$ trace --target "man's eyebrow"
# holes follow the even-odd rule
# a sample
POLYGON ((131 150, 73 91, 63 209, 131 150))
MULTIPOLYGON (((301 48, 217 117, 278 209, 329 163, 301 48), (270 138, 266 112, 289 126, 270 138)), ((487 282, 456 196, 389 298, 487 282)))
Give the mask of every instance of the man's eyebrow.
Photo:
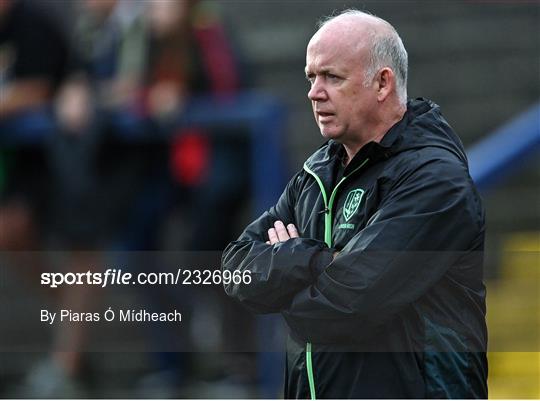
POLYGON ((335 68, 334 68, 330 66, 328 67, 324 67, 315 72, 313 71, 307 67, 305 69, 305 73, 307 77, 310 74, 323 74, 335 73, 335 68))

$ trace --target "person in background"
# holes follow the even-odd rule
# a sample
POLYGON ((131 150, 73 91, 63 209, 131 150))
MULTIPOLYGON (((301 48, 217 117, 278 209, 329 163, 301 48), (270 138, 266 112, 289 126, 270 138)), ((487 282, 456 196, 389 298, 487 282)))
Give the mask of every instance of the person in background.
MULTIPOLYGON (((0 4, 0 57, 3 74, 0 137, 9 147, 3 147, 0 162, 4 161, 5 176, 0 211, 0 249, 26 251, 37 249, 62 251, 62 258, 57 258, 52 268, 77 272, 103 266, 99 251, 110 246, 119 230, 109 207, 113 203, 102 184, 101 167, 98 159, 105 126, 102 109, 113 110, 128 108, 132 103, 144 54, 145 37, 137 18, 137 7, 126 7, 126 2, 102 0, 82 2, 71 40, 50 9, 35 2, 19 0, 3 0, 0 4), (36 115, 48 123, 46 133, 36 121, 36 115), (39 150, 39 158, 29 156, 27 148, 39 150)), ((31 369, 21 387, 21 395, 27 397, 84 396, 87 392, 80 383, 85 364, 82 351, 87 340, 87 333, 80 324, 61 325, 55 333, 51 352, 31 369)), ((96 291, 89 286, 69 287, 54 292, 55 303, 66 309, 91 310, 95 305, 96 291)), ((38 254, 37 261, 26 261, 33 254, 21 252, 25 260, 17 262, 43 269, 45 254, 38 254)), ((117 188, 120 176, 107 170, 103 176, 112 175, 117 188)), ((115 196, 117 209, 121 196, 115 196)))
MULTIPOLYGON (((36 2, 20 0, 1 0, 0 5, 0 138, 2 145, 0 152, 0 168, 3 178, 0 188, 0 251, 13 251, 9 262, 32 282, 42 269, 51 266, 44 253, 32 252, 47 249, 49 213, 51 204, 51 184, 53 177, 49 162, 47 143, 58 134, 53 104, 55 99, 69 79, 71 50, 67 34, 62 25, 47 9, 36 2)), ((75 376, 76 364, 72 352, 53 351, 50 356, 36 365, 28 375, 22 389, 22 395, 31 396, 59 394, 48 390, 62 388, 62 394, 81 395, 69 378, 75 376)), ((57 331, 57 340, 63 343, 66 349, 72 349, 83 335, 69 327, 57 331)), ((61 294, 50 294, 62 305, 75 299, 68 291, 61 294)), ((34 288, 37 293, 42 288, 34 288)))
MULTIPOLYGON (((169 223, 174 239, 165 246, 176 251, 208 251, 222 249, 228 236, 228 227, 232 226, 240 210, 249 181, 248 169, 249 155, 248 141, 239 140, 238 128, 222 127, 205 128, 201 127, 177 128, 170 132, 175 120, 184 112, 191 102, 200 97, 210 97, 219 101, 235 95, 245 83, 241 79, 239 63, 230 40, 213 6, 208 2, 193 0, 165 1, 150 1, 147 15, 147 26, 149 34, 148 58, 142 102, 143 112, 152 121, 156 132, 166 132, 171 141, 164 157, 168 162, 168 169, 174 193, 169 223), (219 210, 228 210, 227 216, 222 215, 219 210)), ((159 363, 158 372, 144 383, 159 385, 162 391, 168 386, 171 394, 177 394, 177 389, 190 374, 190 354, 165 352, 157 355, 159 363)), ((248 316, 220 294, 213 291, 195 294, 204 297, 204 304, 212 305, 213 311, 224 324, 223 331, 224 342, 238 341, 238 337, 233 335, 229 317, 235 317, 244 324, 250 324, 248 316), (243 321, 237 316, 244 316, 243 321)), ((185 288, 170 295, 167 301, 173 304, 190 305, 185 288)), ((207 314, 200 305, 194 304, 193 316, 207 314)), ((157 338, 178 333, 160 333, 157 338)), ((242 369, 247 364, 234 364, 242 369)), ((236 372, 223 372, 225 376, 236 372)), ((201 339, 190 338, 195 343, 201 339)))
POLYGON ((46 176, 45 159, 42 147, 34 144, 33 139, 39 139, 52 133, 54 124, 51 103, 68 73, 69 45, 66 35, 52 16, 34 3, 21 0, 1 0, 0 5, 0 209, 0 249, 36 249, 45 212, 46 204, 44 182, 46 176))
POLYGON ((140 2, 133 3, 120 0, 81 0, 73 29, 72 41, 75 52, 72 59, 73 77, 60 93, 56 105, 60 133, 50 147, 51 160, 57 184, 64 191, 56 191, 59 197, 52 203, 58 207, 53 211, 54 232, 60 241, 79 247, 83 244, 87 249, 103 249, 112 247, 119 243, 130 218, 128 204, 133 203, 138 195, 141 184, 139 177, 144 175, 145 163, 140 161, 141 152, 116 138, 129 137, 132 128, 142 121, 137 114, 137 101, 145 64, 146 32, 143 19, 144 4, 140 2))
MULTIPOLYGON (((174 1, 150 2, 148 18, 150 36, 149 55, 144 106, 148 116, 159 124, 179 115, 187 103, 198 96, 212 96, 218 99, 234 95, 240 88, 241 83, 237 60, 224 30, 216 14, 206 3, 194 0, 174 1)), ((237 162, 240 156, 245 156, 245 144, 235 142, 228 136, 230 129, 222 128, 211 130, 194 127, 173 133, 169 154, 169 163, 172 180, 179 189, 178 198, 187 210, 187 215, 195 217, 189 222, 193 229, 186 247, 191 250, 217 250, 226 239, 219 237, 220 232, 209 232, 205 229, 215 216, 212 214, 218 200, 221 207, 228 207, 238 200, 237 194, 242 193, 242 186, 245 177, 244 166, 237 162), (206 211, 205 215, 195 212, 202 207, 206 211)))
POLYGON ((68 42, 64 32, 59 27, 56 20, 48 13, 31 2, 23 0, 1 0, 0 5, 0 82, 2 86, 1 98, 0 119, 4 119, 46 106, 51 100, 66 75, 67 60, 69 56, 68 42))

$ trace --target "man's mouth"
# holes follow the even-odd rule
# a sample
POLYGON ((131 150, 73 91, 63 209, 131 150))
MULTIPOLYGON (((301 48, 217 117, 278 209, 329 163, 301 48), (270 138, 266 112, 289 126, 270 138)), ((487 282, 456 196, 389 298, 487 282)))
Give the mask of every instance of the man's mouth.
POLYGON ((316 112, 318 119, 318 120, 320 123, 324 123, 330 121, 334 116, 334 114, 329 112, 316 111, 318 112, 316 112))

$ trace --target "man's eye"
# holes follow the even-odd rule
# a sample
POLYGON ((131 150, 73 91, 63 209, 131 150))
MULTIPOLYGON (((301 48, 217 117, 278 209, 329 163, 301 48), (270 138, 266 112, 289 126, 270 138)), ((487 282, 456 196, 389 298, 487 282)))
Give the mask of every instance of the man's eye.
POLYGON ((306 76, 306 79, 312 86, 315 80, 315 77, 313 76, 306 76))
POLYGON ((341 78, 333 74, 329 73, 327 73, 326 76, 327 79, 331 81, 339 81, 340 79, 341 78))

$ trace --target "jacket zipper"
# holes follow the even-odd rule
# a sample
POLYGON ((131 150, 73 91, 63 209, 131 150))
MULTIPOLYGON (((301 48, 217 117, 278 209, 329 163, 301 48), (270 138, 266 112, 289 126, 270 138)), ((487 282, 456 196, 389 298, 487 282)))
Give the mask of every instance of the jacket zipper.
MULTIPOLYGON (((343 182, 354 173, 364 166, 369 161, 368 157, 355 169, 345 176, 337 183, 332 192, 329 201, 322 181, 305 163, 303 168, 308 173, 313 176, 319 186, 323 198, 325 215, 324 224, 325 228, 324 233, 324 240, 328 247, 332 248, 332 209, 336 194, 338 189, 343 182)), ((312 361, 312 346, 311 342, 306 342, 306 367, 308 378, 311 399, 316 400, 316 394, 312 361)))

